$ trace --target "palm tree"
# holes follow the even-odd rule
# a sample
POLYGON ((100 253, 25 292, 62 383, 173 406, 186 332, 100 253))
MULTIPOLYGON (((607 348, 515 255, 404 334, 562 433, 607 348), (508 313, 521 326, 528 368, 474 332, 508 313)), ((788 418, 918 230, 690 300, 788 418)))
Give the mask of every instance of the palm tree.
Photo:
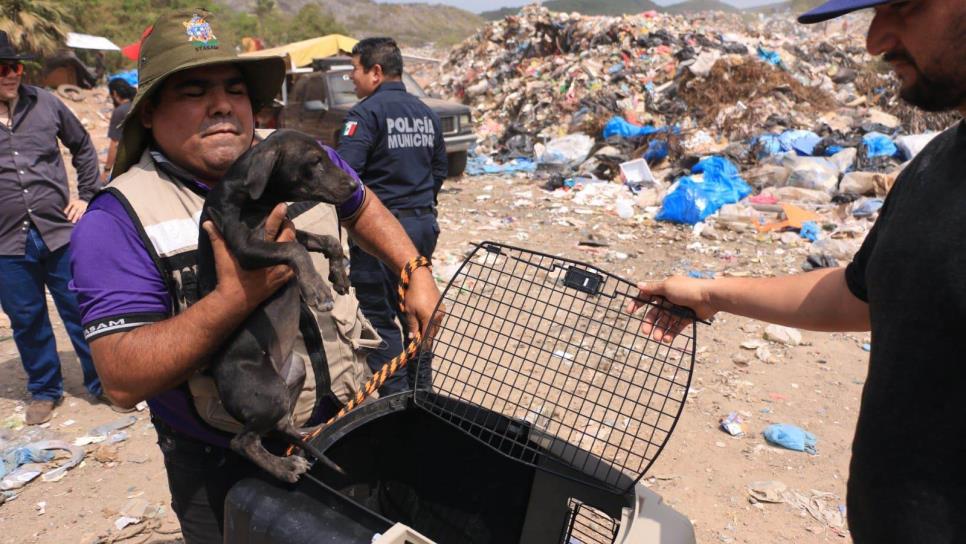
POLYGON ((54 53, 64 45, 68 31, 70 31, 70 17, 63 5, 51 0, 0 0, 0 29, 6 32, 14 46, 20 51, 32 53, 42 56, 54 53))

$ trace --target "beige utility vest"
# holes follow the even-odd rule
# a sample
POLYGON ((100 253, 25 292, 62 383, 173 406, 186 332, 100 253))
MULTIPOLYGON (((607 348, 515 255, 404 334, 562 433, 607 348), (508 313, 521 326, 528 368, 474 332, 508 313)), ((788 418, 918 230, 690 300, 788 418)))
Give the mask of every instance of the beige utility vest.
MULTIPOLYGON (((172 300, 172 316, 182 312, 197 301, 197 242, 204 197, 156 168, 149 152, 145 151, 136 165, 110 183, 107 188, 124 206, 136 226, 147 249, 165 281, 172 300)), ((326 313, 315 312, 303 304, 299 337, 294 350, 306 363, 306 379, 294 411, 293 419, 296 427, 305 427, 318 404, 341 406, 359 391, 372 374, 366 363, 366 354, 381 344, 382 340, 360 310, 352 289, 347 295, 340 295, 333 290, 335 309, 326 313), (309 314, 315 319, 304 319, 309 314)), ((222 406, 213 379, 203 368, 188 379, 188 387, 198 414, 209 425, 227 432, 236 433, 243 428, 222 406)), ((296 229, 312 233, 340 237, 340 227, 333 205, 318 204, 309 207, 293 218, 296 229)), ((329 274, 328 261, 319 253, 310 253, 314 265, 325 282, 329 274)), ((290 216, 293 211, 307 206, 299 204, 290 207, 290 216)))

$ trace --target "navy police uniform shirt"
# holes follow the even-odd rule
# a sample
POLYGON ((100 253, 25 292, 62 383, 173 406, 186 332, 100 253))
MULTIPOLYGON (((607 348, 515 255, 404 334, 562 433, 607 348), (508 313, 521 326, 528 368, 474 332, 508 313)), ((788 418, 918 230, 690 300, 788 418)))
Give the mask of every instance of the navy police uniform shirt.
POLYGON ((430 207, 435 204, 436 196, 447 173, 447 161, 440 121, 435 112, 418 98, 406 92, 405 85, 399 81, 383 82, 373 94, 356 104, 349 112, 338 143, 338 152, 359 175, 363 181, 389 209, 406 209, 430 207))

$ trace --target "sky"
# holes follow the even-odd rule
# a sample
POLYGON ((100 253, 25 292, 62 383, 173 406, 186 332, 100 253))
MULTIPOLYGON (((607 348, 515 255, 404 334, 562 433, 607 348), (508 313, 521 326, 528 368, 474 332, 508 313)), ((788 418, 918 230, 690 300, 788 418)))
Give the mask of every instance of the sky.
MULTIPOLYGON (((377 0, 377 1, 389 3, 410 3, 414 2, 437 3, 449 5, 461 8, 470 11, 478 13, 482 11, 486 11, 496 9, 500 7, 517 7, 525 5, 532 2, 532 0, 377 0)), ((768 0, 725 0, 729 3, 737 7, 742 8, 770 3, 772 2, 768 0)), ((684 0, 654 0, 658 5, 667 5, 676 3, 684 0)))

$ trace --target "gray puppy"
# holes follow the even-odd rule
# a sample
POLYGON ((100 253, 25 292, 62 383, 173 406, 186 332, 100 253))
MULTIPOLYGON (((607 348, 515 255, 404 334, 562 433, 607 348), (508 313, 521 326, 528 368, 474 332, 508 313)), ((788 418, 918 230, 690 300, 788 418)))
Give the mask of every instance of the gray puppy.
MULTIPOLYGON (((297 242, 281 243, 264 240, 264 223, 272 209, 281 202, 312 201, 338 204, 348 200, 359 183, 333 163, 316 141, 302 132, 279 130, 241 156, 207 196, 201 220, 210 219, 221 232, 226 244, 243 268, 252 269, 285 263, 295 271, 296 277, 257 308, 212 357, 209 368, 226 411, 245 426, 231 441, 231 448, 280 480, 294 482, 309 468, 308 460, 298 456, 280 457, 271 454, 261 443, 261 436, 273 435, 302 448, 337 471, 341 469, 304 441, 294 427, 292 413, 306 376, 305 361, 292 351, 298 333, 302 301, 320 311, 330 311, 333 306, 332 294, 312 265, 308 251, 322 252, 329 259, 331 283, 341 295, 349 289, 345 255, 337 238, 296 231, 297 242)), ((199 295, 204 296, 215 289, 217 279, 211 245, 207 233, 202 230, 199 237, 199 295)))

